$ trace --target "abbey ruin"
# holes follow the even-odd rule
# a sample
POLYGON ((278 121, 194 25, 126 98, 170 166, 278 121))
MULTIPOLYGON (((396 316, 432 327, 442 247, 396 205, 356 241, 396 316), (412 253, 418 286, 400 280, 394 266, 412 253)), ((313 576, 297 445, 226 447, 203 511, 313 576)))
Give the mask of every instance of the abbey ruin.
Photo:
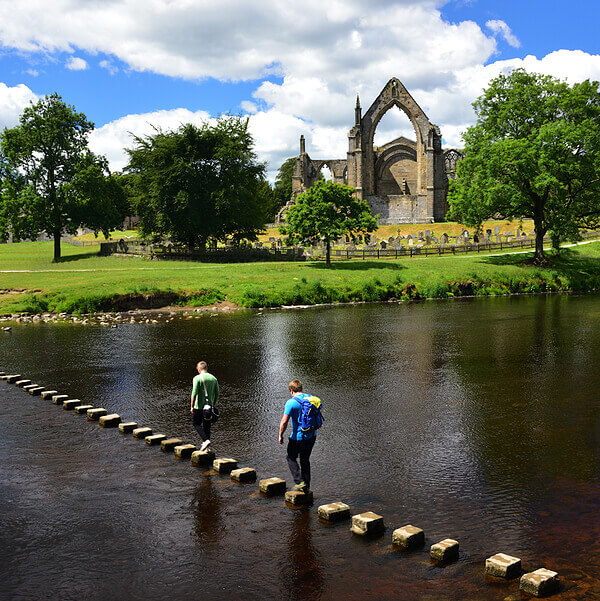
POLYGON ((439 127, 431 123, 426 115, 398 79, 393 78, 386 85, 363 117, 359 98, 357 97, 354 126, 348 131, 349 147, 346 159, 312 159, 306 151, 304 136, 300 137, 300 154, 296 159, 292 183, 292 198, 278 215, 278 222, 285 219, 285 212, 299 194, 305 191, 318 180, 321 168, 325 165, 330 169, 334 183, 346 183, 355 189, 357 197, 367 200, 373 214, 379 215, 379 224, 384 225, 407 223, 428 223, 444 220, 447 209, 448 180, 454 176, 457 161, 463 156, 457 149, 442 149, 442 137, 439 127), (374 147, 374 134, 379 122, 386 112, 396 105, 407 115, 415 130, 416 142, 401 136, 380 147, 374 147))

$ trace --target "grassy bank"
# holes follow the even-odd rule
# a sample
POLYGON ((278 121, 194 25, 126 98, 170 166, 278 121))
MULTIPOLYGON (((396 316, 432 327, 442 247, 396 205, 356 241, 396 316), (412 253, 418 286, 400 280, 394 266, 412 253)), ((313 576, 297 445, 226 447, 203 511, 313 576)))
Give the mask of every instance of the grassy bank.
POLYGON ((38 242, 0 245, 0 313, 57 311, 82 313, 181 304, 201 306, 224 300, 246 307, 401 299, 446 298, 453 296, 600 290, 600 241, 564 250, 551 266, 540 268, 527 263, 530 254, 480 255, 455 257, 407 258, 396 260, 338 262, 329 270, 321 263, 277 263, 209 264, 164 261, 156 262, 134 257, 97 257, 97 248, 82 248, 63 245, 64 259, 59 263, 51 263, 51 243, 38 242))

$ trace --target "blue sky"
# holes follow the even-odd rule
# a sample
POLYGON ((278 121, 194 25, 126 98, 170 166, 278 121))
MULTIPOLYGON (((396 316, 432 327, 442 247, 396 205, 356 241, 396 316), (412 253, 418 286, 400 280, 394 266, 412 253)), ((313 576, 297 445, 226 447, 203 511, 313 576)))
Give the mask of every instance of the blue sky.
MULTIPOLYGON (((432 121, 440 126, 447 146, 460 146, 460 133, 474 120, 471 105, 493 75, 520 66, 576 81, 587 78, 600 79, 600 43, 596 31, 600 10, 598 2, 573 0, 569 3, 531 1, 443 0, 342 0, 328 4, 312 0, 289 3, 278 0, 264 0, 257 6, 241 0, 222 0, 218 3, 201 0, 52 0, 21 0, 17 3, 0 0, 0 126, 14 126, 23 107, 31 100, 55 91, 94 121, 97 128, 89 141, 95 151, 106 154, 115 170, 125 165, 123 147, 130 144, 129 132, 147 134, 151 123, 167 129, 185 121, 200 122, 226 112, 249 114, 259 157, 268 162, 271 177, 284 158, 297 154, 298 136, 304 132, 309 153, 316 158, 344 157, 347 146, 346 132, 352 124, 355 93, 359 92, 365 110, 388 80, 395 75, 402 80, 432 121)), ((380 137, 410 134, 405 116, 390 112, 377 129, 380 137)))

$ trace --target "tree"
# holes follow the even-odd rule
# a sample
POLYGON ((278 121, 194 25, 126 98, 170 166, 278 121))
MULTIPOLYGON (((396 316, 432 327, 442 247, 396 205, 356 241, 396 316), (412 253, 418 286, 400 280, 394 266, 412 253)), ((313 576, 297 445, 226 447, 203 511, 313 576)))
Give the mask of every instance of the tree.
POLYGON ((285 160, 278 170, 273 189, 276 197, 277 205, 277 211, 283 207, 292 198, 292 180, 296 159, 294 156, 285 160))
POLYGON ((330 267, 331 242, 343 235, 348 234, 354 238, 359 234, 363 235, 377 229, 377 219, 373 217, 366 201, 353 198, 354 189, 348 186, 331 182, 318 181, 296 199, 296 203, 289 208, 286 215, 286 222, 280 228, 281 233, 290 237, 292 241, 311 242, 318 240, 324 241, 326 245, 326 266, 330 267))
POLYGON ((465 158, 458 163, 456 181, 451 183, 449 218, 459 220, 468 225, 478 227, 483 220, 498 214, 505 218, 530 218, 534 221, 536 235, 535 262, 544 263, 543 238, 548 233, 556 247, 565 239, 580 239, 579 228, 594 228, 600 223, 600 95, 597 82, 585 81, 572 86, 554 78, 517 69, 508 74, 498 76, 474 105, 478 121, 464 133, 465 158))
POLYGON ((43 231, 54 240, 54 261, 61 258, 60 240, 63 233, 75 233, 79 227, 88 227, 96 233, 102 230, 105 234, 119 226, 124 216, 124 200, 122 191, 115 179, 110 176, 106 159, 95 155, 88 149, 88 136, 94 126, 82 113, 78 113, 55 92, 24 109, 17 127, 3 130, 1 141, 3 186, 0 207, 0 225, 3 229, 2 236, 6 238, 10 229, 15 240, 36 238, 43 231))
POLYGON ((136 175, 137 195, 136 207, 142 235, 156 239, 167 237, 191 248, 197 247, 204 248, 209 237, 223 240, 229 237, 255 239, 265 223, 265 206, 261 203, 265 166, 257 162, 252 138, 248 130, 248 120, 240 117, 222 116, 213 125, 206 123, 200 126, 185 124, 175 131, 157 131, 149 136, 135 138, 135 147, 127 150, 130 159, 126 170, 136 175))

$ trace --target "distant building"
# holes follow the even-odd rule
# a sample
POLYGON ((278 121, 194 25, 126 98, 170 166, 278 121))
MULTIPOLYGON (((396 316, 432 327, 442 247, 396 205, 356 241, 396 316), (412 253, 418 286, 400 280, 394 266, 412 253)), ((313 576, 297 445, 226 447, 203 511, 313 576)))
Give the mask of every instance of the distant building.
POLYGON ((441 149, 442 136, 439 127, 432 123, 398 79, 394 78, 388 82, 367 112, 363 116, 358 96, 355 111, 355 123, 349 132, 349 148, 346 159, 312 159, 306 151, 304 136, 300 137, 300 154, 296 159, 292 183, 292 198, 277 216, 277 223, 285 220, 285 211, 294 203, 296 196, 311 187, 319 177, 321 168, 325 165, 329 167, 334 183, 345 183, 355 188, 357 197, 366 200, 374 214, 378 214, 380 225, 408 223, 428 223, 444 220, 447 210, 448 179, 455 177, 456 163, 464 155, 457 149, 441 149), (400 137, 380 147, 375 147, 373 143, 376 127, 386 112, 395 105, 405 112, 415 129, 416 141, 400 137))

